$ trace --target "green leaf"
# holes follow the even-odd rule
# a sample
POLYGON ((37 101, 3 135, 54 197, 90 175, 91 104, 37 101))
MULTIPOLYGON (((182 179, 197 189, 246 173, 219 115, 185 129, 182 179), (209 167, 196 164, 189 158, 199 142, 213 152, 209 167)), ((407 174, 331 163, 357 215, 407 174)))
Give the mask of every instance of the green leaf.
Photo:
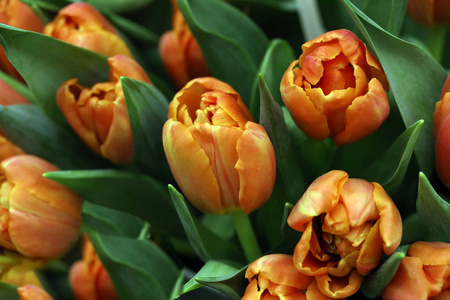
POLYGON ((432 129, 433 122, 432 118, 436 101, 439 100, 442 87, 447 77, 447 72, 429 53, 418 47, 394 36, 383 29, 365 15, 348 0, 342 0, 349 13, 378 57, 385 72, 405 125, 409 127, 420 119, 424 120, 422 132, 418 139, 415 152, 421 171, 430 176, 434 167, 434 154, 431 145, 433 144, 432 129))
POLYGON ((183 236, 181 226, 165 185, 147 175, 116 170, 92 170, 90 171, 69 171, 49 172, 44 174, 44 176, 61 183, 65 185, 80 195, 86 200, 97 204, 131 214, 149 222, 152 226, 152 231, 157 232, 165 232, 177 236, 183 236))
POLYGON ((166 181, 170 180, 171 174, 164 152, 162 142, 162 129, 167 119, 168 109, 168 102, 158 89, 147 83, 129 78, 121 77, 122 87, 127 105, 129 114, 130 123, 133 135, 134 149, 134 164, 138 167, 142 168, 154 176, 166 181))
POLYGON ((34 105, 12 105, 4 107, 0 107, 0 126, 5 136, 27 153, 38 156, 51 162, 62 169, 71 169, 75 168, 82 169, 109 166, 110 164, 92 152, 79 138, 73 131, 68 128, 55 123, 37 107, 34 105))
POLYGON ((318 5, 317 0, 304 0, 300 1, 296 0, 297 8, 298 13, 301 24, 301 28, 305 37, 307 41, 314 39, 319 36, 325 33, 326 31, 324 24, 323 25, 321 14, 318 5))
POLYGON ((157 44, 159 41, 159 36, 153 32, 139 24, 129 19, 110 11, 106 11, 104 14, 112 23, 115 27, 121 29, 128 35, 132 37, 141 42, 157 44))
POLYGON ((387 31, 394 35, 398 36, 399 33, 402 27, 406 11, 406 7, 408 0, 366 0, 364 4, 359 7, 363 12, 375 22, 387 31))
POLYGON ((17 286, 4 282, 0 282, 0 299, 5 300, 19 300, 19 296, 17 292, 17 286))
POLYGON ((403 222, 402 226, 403 228, 402 239, 401 244, 411 244, 415 242, 420 240, 424 240, 424 239, 426 235, 426 230, 420 220, 419 214, 416 212, 412 214, 405 218, 403 218, 403 222))
POLYGON ((228 2, 232 3, 241 4, 239 3, 254 5, 258 5, 267 7, 271 9, 273 8, 286 11, 288 12, 292 12, 296 10, 296 8, 295 1, 291 0, 228 0, 228 2))
POLYGON ((369 165, 359 177, 374 182, 380 183, 384 188, 388 194, 394 194, 398 189, 402 183, 418 137, 424 122, 423 120, 419 120, 402 133, 394 143, 376 160, 369 165))
POLYGON ((120 299, 147 299, 151 294, 151 298, 157 300, 161 299, 166 300, 170 296, 172 291, 178 280, 179 275, 179 271, 173 261, 155 244, 148 240, 138 240, 121 237, 105 235, 92 231, 91 230, 88 234, 100 259, 109 274, 120 299))
POLYGON ((245 278, 246 267, 244 267, 231 274, 220 276, 209 276, 195 277, 195 280, 204 285, 208 286, 217 290, 221 292, 226 295, 228 299, 232 299, 239 300, 244 293, 248 282, 245 278))
POLYGON ((85 201, 83 205, 82 214, 82 222, 84 230, 93 230, 99 233, 103 234, 120 236, 132 238, 138 238, 145 223, 140 219, 130 214, 98 205, 85 201))
POLYGON ((94 6, 100 10, 110 10, 119 13, 126 13, 138 10, 152 3, 154 0, 135 0, 131 1, 127 0, 84 0, 84 1, 94 6))
POLYGON ((22 76, 35 96, 38 104, 49 117, 58 122, 67 124, 64 116, 58 107, 55 99, 58 88, 66 81, 73 78, 79 78, 80 84, 87 85, 93 85, 94 83, 108 81, 109 76, 109 66, 105 56, 74 46, 48 36, 34 32, 26 31, 2 24, 0 24, 0 43, 5 49, 8 58, 17 70, 22 76))
POLYGON ((419 187, 416 205, 420 220, 427 232, 425 236, 426 239, 432 241, 440 241, 450 243, 450 203, 445 200, 438 195, 428 180, 425 174, 421 173, 419 175, 419 187))
POLYGON ((396 272, 409 247, 410 246, 400 246, 381 266, 364 278, 364 280, 361 286, 361 291, 363 294, 365 296, 372 299, 381 296, 381 294, 384 289, 389 283, 395 275, 396 272))
POLYGON ((191 214, 182 194, 177 191, 171 184, 168 188, 174 204, 190 244, 199 258, 205 262, 214 259, 220 260, 222 259, 236 261, 243 261, 242 253, 232 244, 228 241, 223 239, 212 232, 202 224, 195 219, 191 214))
POLYGON ((21 82, 1 71, 0 72, 0 80, 2 80, 27 99, 29 101, 32 103, 36 103, 36 100, 32 92, 21 82))
POLYGON ((260 63, 268 46, 268 41, 263 32, 244 14, 226 2, 218 0, 179 0, 178 5, 189 27, 200 47, 207 63, 210 71, 213 76, 231 85, 241 96, 244 102, 248 105, 250 100, 252 84, 257 74, 257 67, 260 63), (216 13, 220 10, 220 14, 216 13))

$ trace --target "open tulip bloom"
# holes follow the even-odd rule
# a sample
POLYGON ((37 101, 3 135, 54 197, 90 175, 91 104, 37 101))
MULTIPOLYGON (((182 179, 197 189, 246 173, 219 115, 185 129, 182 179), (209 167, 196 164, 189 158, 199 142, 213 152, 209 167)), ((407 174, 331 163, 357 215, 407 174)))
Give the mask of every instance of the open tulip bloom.
POLYGON ((117 299, 192 300, 298 300, 363 299, 403 300, 450 299, 450 45, 449 41, 450 5, 447 0, 264 0, 109 0, 72 1, 60 0, 0 0, 0 298, 16 300, 113 300, 117 299))

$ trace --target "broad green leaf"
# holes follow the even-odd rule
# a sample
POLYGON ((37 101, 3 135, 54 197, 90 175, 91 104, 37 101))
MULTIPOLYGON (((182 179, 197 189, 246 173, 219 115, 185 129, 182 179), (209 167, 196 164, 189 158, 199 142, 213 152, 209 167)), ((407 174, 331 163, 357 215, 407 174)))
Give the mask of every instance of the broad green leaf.
POLYGON ((20 1, 30 6, 34 9, 39 8, 39 9, 43 9, 55 12, 59 11, 59 10, 65 6, 70 4, 72 2, 68 0, 22 0, 20 1))
POLYGON ((183 289, 183 285, 185 276, 185 272, 183 270, 179 272, 179 276, 172 290, 172 292, 169 298, 170 299, 177 299, 182 293, 183 289))
POLYGON ((201 223, 191 214, 182 194, 177 191, 171 184, 168 188, 180 220, 188 238, 190 244, 199 258, 205 262, 211 259, 222 260, 230 260, 238 262, 243 261, 243 254, 237 249, 235 245, 213 233, 201 223))
POLYGON ((403 222, 402 226, 403 228, 402 239, 401 244, 411 244, 415 242, 420 240, 424 240, 424 239, 426 235, 426 230, 420 220, 420 215, 416 212, 411 214, 405 218, 403 218, 403 222))
POLYGON ((221 0, 179 0, 178 5, 189 27, 197 41, 201 49, 207 63, 210 71, 213 76, 229 84, 240 94, 243 100, 247 105, 249 104, 253 82, 257 74, 257 67, 260 63, 268 46, 268 41, 264 34, 249 18, 232 6, 221 0), (220 14, 216 13, 220 10, 220 14))
POLYGON ((303 34, 307 41, 314 39, 319 36, 325 33, 326 31, 325 27, 322 21, 322 17, 319 9, 317 0, 295 0, 303 34))
POLYGON ((227 1, 231 3, 242 4, 246 4, 263 6, 267 7, 271 9, 273 8, 286 11, 291 12, 295 11, 296 9, 295 1, 291 0, 229 0, 227 1))
POLYGON ((154 0, 132 0, 134 1, 126 0, 84 0, 84 1, 94 6, 100 10, 110 10, 119 13, 127 13, 138 10, 152 3, 154 0))
POLYGON ((428 240, 442 241, 443 242, 450 243, 450 203, 445 200, 438 195, 428 180, 425 174, 421 173, 419 175, 419 187, 416 205, 420 220, 424 227, 427 233, 424 237, 428 240))
POLYGON ((17 286, 4 282, 0 282, 0 299, 5 300, 19 300, 19 296, 17 292, 17 286))
POLYGON ((39 107, 32 105, 13 105, 2 107, 0 105, 0 127, 6 137, 29 154, 35 155, 47 160, 62 169, 84 169, 109 166, 110 164, 92 152, 79 138, 73 131, 54 122, 46 115, 42 111, 39 107))
POLYGON ((420 119, 424 120, 422 132, 418 139, 415 152, 420 168, 426 174, 430 176, 434 167, 433 150, 432 126, 433 122, 432 118, 435 106, 435 102, 439 99, 442 87, 448 75, 445 69, 426 52, 420 48, 394 36, 383 29, 365 15, 348 0, 342 1, 369 44, 378 57, 385 72, 405 125, 409 127, 420 119))
POLYGON ((0 80, 2 80, 27 99, 29 102, 33 103, 37 102, 33 94, 28 88, 27 86, 3 72, 1 70, 0 73, 0 80))
POLYGON ((388 194, 394 194, 400 186, 403 180, 418 137, 424 122, 423 120, 419 120, 402 133, 394 143, 376 160, 369 165, 359 177, 374 182, 380 183, 384 188, 388 194))
POLYGON ((130 214, 98 205, 85 201, 83 205, 82 214, 82 220, 83 228, 95 231, 102 234, 114 235, 132 238, 138 238, 145 223, 140 219, 130 214))
POLYGON ((208 260, 203 266, 197 273, 194 277, 185 284, 183 289, 183 293, 186 293, 203 286, 203 284, 199 283, 196 279, 202 279, 226 276, 232 274, 236 273, 239 269, 226 263, 218 261, 212 260, 208 260))
POLYGON ((48 36, 34 32, 26 31, 2 24, 0 24, 0 43, 5 49, 8 58, 24 79, 35 96, 38 104, 49 117, 60 123, 67 123, 56 102, 56 93, 61 84, 70 79, 75 78, 79 78, 80 83, 87 86, 93 85, 94 83, 108 81, 109 67, 105 56, 74 46, 48 36))
POLYGON ((115 170, 92 170, 90 171, 65 171, 45 173, 45 177, 52 179, 65 185, 83 197, 84 199, 93 203, 131 214, 149 222, 152 227, 152 231, 163 232, 177 236, 183 236, 181 226, 165 185, 150 177, 142 174, 115 170))
POLYGON ((120 299, 148 299, 149 295, 156 300, 164 300, 168 299, 179 277, 179 270, 171 259, 154 242, 147 240, 139 240, 122 237, 104 235, 90 230, 88 234, 100 259, 108 272, 114 285, 120 299))
POLYGON ((159 36, 153 32, 139 24, 131 20, 113 12, 108 11, 103 14, 112 22, 112 23, 116 28, 120 28, 129 36, 134 38, 139 41, 146 43, 159 43, 159 36))
POLYGON ((151 85, 131 78, 121 77, 122 87, 127 104, 133 137, 134 147, 134 163, 137 167, 142 168, 154 176, 162 180, 170 180, 171 174, 164 152, 162 142, 162 129, 167 119, 168 109, 168 102, 158 89, 151 85))
POLYGON ((220 276, 196 276, 195 280, 204 285, 208 286, 217 290, 221 292, 226 295, 228 299, 232 299, 237 300, 241 299, 241 295, 243 295, 248 282, 245 278, 246 266, 241 269, 236 271, 231 274, 220 276))
POLYGON ((409 247, 407 246, 400 246, 382 265, 365 277, 361 287, 361 292, 367 297, 371 299, 381 296, 381 294, 385 287, 387 286, 394 276, 403 258, 404 258, 409 247))

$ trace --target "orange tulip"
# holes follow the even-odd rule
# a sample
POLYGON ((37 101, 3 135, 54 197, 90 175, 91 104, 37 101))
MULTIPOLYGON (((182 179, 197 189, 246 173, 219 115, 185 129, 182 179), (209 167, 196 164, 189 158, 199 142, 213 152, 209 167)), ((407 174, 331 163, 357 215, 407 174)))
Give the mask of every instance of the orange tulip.
MULTIPOLYGON (((42 32, 44 27, 43 23, 34 11, 27 5, 17 0, 0 0, 0 23, 12 26, 18 28, 26 30, 38 32, 42 32)), ((22 80, 21 76, 7 58, 4 50, 0 46, 0 70, 2 70, 16 78, 22 80)))
POLYGON ((131 57, 132 55, 125 42, 120 37, 118 33, 105 17, 94 7, 84 2, 76 2, 67 6, 60 10, 54 20, 45 26, 44 30, 44 34, 56 38, 73 45, 99 53, 109 57, 114 55, 123 54, 131 57))
POLYGON ((283 254, 271 254, 262 257, 250 264, 247 269, 245 276, 250 282, 246 289, 245 293, 241 300, 268 300, 272 299, 289 300, 323 300, 332 299, 322 294, 318 287, 313 277, 302 274, 295 268, 292 256, 283 254))
POLYGON ((420 241, 412 244, 408 251, 408 256, 403 258, 393 279, 383 291, 382 295, 384 300, 417 299, 450 299, 450 244, 441 242, 424 242, 420 241))
POLYGON ((347 30, 342 29, 326 33, 302 45, 303 52, 299 59, 292 62, 283 76, 280 87, 282 98, 287 108, 298 127, 313 139, 320 140, 331 137, 337 145, 343 145, 355 142, 367 136, 373 132, 384 122, 390 111, 388 98, 385 91, 388 87, 387 80, 379 63, 370 53, 362 41, 354 34, 347 30))
POLYGON ((370 183, 361 179, 349 179, 347 172, 334 170, 319 177, 311 184, 296 205, 287 220, 290 227, 303 232, 302 236, 294 251, 294 262, 298 270, 305 275, 314 276, 321 291, 329 297, 347 297, 355 293, 359 288, 362 282, 362 276, 367 274, 378 265, 383 253, 391 255, 400 243, 402 234, 402 223, 400 215, 394 203, 378 183, 370 183))
POLYGON ((450 26, 450 2, 447 0, 409 0, 407 6, 407 13, 411 18, 420 23, 430 28, 435 26, 438 24, 448 26, 450 26))
POLYGON ((436 170, 439 177, 446 187, 450 189, 450 158, 448 154, 450 153, 450 81, 450 75, 446 81, 442 90, 440 101, 436 102, 435 111, 433 117, 433 131, 434 135, 435 157, 436 170))
POLYGON ((61 256, 71 245, 77 236, 81 220, 80 216, 82 203, 81 198, 63 185, 42 176, 43 172, 58 171, 56 167, 46 161, 34 156, 24 154, 11 157, 1 162, 0 213, 0 246, 6 249, 16 251, 28 257, 49 258, 55 258, 61 256))
POLYGON ((98 257, 92 244, 86 234, 85 237, 82 252, 82 260, 75 262, 72 266, 69 273, 69 281, 76 299, 81 300, 114 300, 119 299, 116 293, 115 289, 107 272, 98 257))
POLYGON ((27 258, 22 255, 15 252, 3 251, 2 255, 0 255, 0 281, 19 286, 23 286, 29 284, 36 285, 34 286, 42 287, 41 282, 35 271, 45 265, 47 261, 45 260, 39 260, 27 258))
POLYGON ((163 144, 168 163, 177 182, 187 198, 193 205, 203 212, 220 214, 242 209, 247 214, 264 204, 271 194, 275 179, 275 156, 272 144, 266 132, 262 126, 253 122, 251 115, 237 92, 227 84, 211 77, 193 79, 176 94, 169 106, 168 120, 165 124, 163 130, 163 144))
POLYGON ((190 80, 194 78, 201 77, 209 75, 208 67, 197 42, 188 27, 183 16, 180 11, 175 1, 172 1, 174 9, 172 24, 173 29, 164 33, 161 37, 159 44, 159 51, 161 58, 168 73, 177 88, 181 88, 190 80))
POLYGON ((151 83, 145 72, 139 64, 129 57, 122 55, 119 55, 108 58, 108 62, 110 66, 110 82, 98 83, 91 88, 84 87, 78 84, 78 79, 71 79, 64 83, 59 89, 57 93, 57 104, 74 130, 80 137, 92 150, 113 162, 117 164, 127 164, 132 162, 133 158, 133 139, 129 120, 128 111, 121 84, 120 77, 123 76, 149 83, 151 83))
POLYGON ((23 286, 22 286, 18 288, 19 300, 53 300, 53 299, 46 291, 39 287, 31 284, 23 286))

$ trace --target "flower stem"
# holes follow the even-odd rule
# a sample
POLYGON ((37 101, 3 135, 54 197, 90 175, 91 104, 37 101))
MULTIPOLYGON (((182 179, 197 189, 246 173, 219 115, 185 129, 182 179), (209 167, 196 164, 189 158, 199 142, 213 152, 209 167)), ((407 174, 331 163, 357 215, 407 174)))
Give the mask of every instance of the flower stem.
POLYGON ((262 256, 261 251, 248 216, 241 210, 231 213, 233 223, 235 228, 242 247, 248 263, 250 263, 262 256))
POLYGON ((441 63, 442 59, 445 41, 446 30, 445 28, 440 26, 437 26, 432 29, 431 29, 429 38, 428 43, 429 48, 431 53, 436 60, 440 63, 441 63))

